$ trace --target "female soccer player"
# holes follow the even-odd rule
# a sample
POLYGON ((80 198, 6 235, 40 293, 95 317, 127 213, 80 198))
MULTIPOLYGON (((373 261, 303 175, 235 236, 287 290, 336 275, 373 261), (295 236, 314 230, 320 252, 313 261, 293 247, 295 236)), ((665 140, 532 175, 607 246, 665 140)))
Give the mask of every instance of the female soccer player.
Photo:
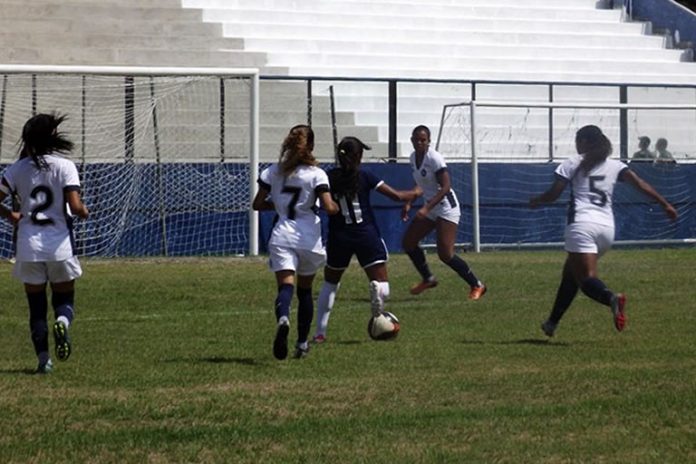
POLYGON ((563 315, 580 289, 590 298, 610 308, 616 330, 623 331, 627 321, 625 313, 626 295, 613 293, 597 276, 597 260, 610 249, 614 239, 614 218, 612 210, 612 195, 616 181, 625 181, 654 199, 662 206, 670 219, 676 220, 677 211, 651 186, 632 171, 622 162, 608 158, 612 151, 612 144, 598 126, 588 125, 577 131, 575 141, 577 154, 562 162, 555 171, 556 179, 547 191, 530 199, 530 207, 555 201, 570 183, 571 192, 567 225, 565 231, 565 248, 567 255, 554 305, 549 317, 540 327, 549 338, 553 335, 563 315))
POLYGON ((313 317, 312 284, 315 274, 324 264, 326 256, 321 237, 321 225, 316 209, 318 199, 329 216, 338 213, 338 206, 331 198, 327 174, 321 169, 313 155, 314 133, 308 125, 297 125, 290 130, 282 145, 279 162, 262 171, 259 180, 259 190, 253 201, 253 209, 266 210, 274 209, 278 217, 271 234, 268 245, 271 269, 275 273, 278 289, 275 307, 277 326, 273 347, 274 356, 280 360, 285 359, 288 353, 287 340, 289 329, 289 315, 295 280, 297 273, 298 321, 296 350, 293 357, 301 358, 307 355, 309 349, 307 341, 313 317))
POLYGON ((324 269, 324 281, 317 302, 318 309, 316 335, 312 338, 316 344, 324 342, 329 318, 340 284, 340 280, 353 255, 356 255, 369 280, 372 315, 376 316, 384 310, 384 299, 388 298, 390 291, 387 272, 388 253, 376 223, 370 200, 370 192, 374 190, 396 201, 412 201, 416 195, 415 191, 397 191, 369 171, 360 168, 363 151, 372 149, 356 137, 344 137, 337 147, 337 156, 338 166, 328 173, 332 195, 339 206, 341 212, 329 218, 327 254, 327 264, 324 269))
POLYGON ((50 281, 55 320, 53 331, 56 355, 59 360, 67 360, 72 351, 69 329, 74 317, 74 281, 83 273, 73 247, 72 214, 86 219, 90 213, 80 198, 80 183, 77 169, 74 163, 60 156, 70 151, 74 145, 57 130, 66 117, 52 114, 38 114, 27 121, 23 128, 19 160, 7 168, 0 183, 0 202, 12 195, 20 199, 19 212, 12 212, 3 208, 2 215, 17 225, 16 260, 13 275, 23 282, 29 305, 31 338, 38 358, 37 373, 50 373, 53 367, 48 350, 48 335, 46 283, 50 281))
MULTIPOLYGON (((413 177, 417 185, 416 190, 425 197, 425 202, 405 232, 402 242, 402 247, 407 254, 422 277, 422 281, 411 288, 411 294, 418 295, 427 289, 435 287, 438 282, 430 270, 424 252, 418 243, 435 228, 437 239, 437 249, 440 260, 454 270, 470 286, 469 299, 478 300, 486 293, 487 288, 473 273, 466 262, 455 254, 454 248, 460 213, 460 209, 455 192, 452 188, 447 166, 441 154, 430 148, 431 135, 428 127, 421 125, 413 129, 411 140, 414 150, 410 157, 410 163, 413 177)), ((407 202, 402 209, 402 218, 407 220, 411 202, 407 202)))

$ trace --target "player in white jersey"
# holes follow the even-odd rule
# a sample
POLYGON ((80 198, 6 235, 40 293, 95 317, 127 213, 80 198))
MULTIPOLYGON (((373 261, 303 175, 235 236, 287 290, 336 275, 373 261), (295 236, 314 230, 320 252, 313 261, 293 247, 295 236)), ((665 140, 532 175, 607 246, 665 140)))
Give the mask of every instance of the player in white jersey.
POLYGON ((319 200, 328 214, 336 214, 339 210, 338 206, 331 198, 327 174, 320 168, 312 153, 314 146, 314 133, 309 126, 299 125, 292 128, 283 143, 279 162, 263 170, 258 181, 259 190, 253 202, 253 208, 257 210, 275 210, 277 218, 268 243, 270 266, 276 277, 278 290, 275 306, 277 326, 273 347, 274 356, 278 359, 286 359, 288 351, 287 344, 290 308, 297 273, 298 321, 298 336, 294 358, 305 357, 309 349, 307 341, 313 317, 312 285, 315 274, 324 264, 326 255, 322 241, 320 219, 317 214, 319 200))
POLYGON ((31 337, 39 362, 38 373, 49 373, 52 369, 52 364, 48 351, 48 336, 46 283, 50 281, 55 319, 53 330, 56 353, 59 360, 66 360, 71 354, 71 343, 68 331, 74 316, 74 281, 83 273, 73 247, 72 214, 86 219, 90 213, 80 199, 80 182, 75 164, 59 155, 72 150, 73 144, 58 132, 58 127, 66 117, 49 114, 38 114, 27 121, 23 129, 19 160, 7 168, 0 182, 0 203, 9 195, 19 199, 19 211, 13 212, 3 208, 1 214, 17 225, 16 261, 12 275, 23 281, 29 304, 31 337))
POLYGON ((625 181, 654 199, 662 206, 670 219, 675 220, 678 212, 653 187, 639 177, 622 162, 608 158, 612 151, 612 144, 597 126, 589 125, 577 130, 575 143, 578 154, 562 162, 555 171, 555 181, 546 192, 530 199, 530 207, 555 201, 570 183, 571 191, 567 225, 565 231, 565 248, 567 255, 563 270, 562 278, 550 316, 542 325, 542 329, 547 336, 553 336, 560 320, 580 289, 592 299, 610 308, 616 330, 622 331, 627 321, 625 313, 626 295, 613 293, 597 276, 597 261, 612 245, 614 238, 614 218, 612 208, 612 197, 615 184, 620 181, 625 181))
MULTIPOLYGON (((411 288, 411 293, 416 295, 437 285, 437 280, 430 270, 419 242, 435 229, 437 238, 437 248, 439 259, 453 270, 470 285, 469 299, 478 300, 486 293, 487 288, 473 273, 466 262, 455 254, 454 248, 460 215, 460 206, 452 186, 447 166, 442 155, 430 147, 431 136, 429 128, 421 125, 413 129, 411 140, 415 151, 410 155, 410 164, 417 192, 425 198, 425 203, 419 210, 407 229, 402 240, 402 246, 423 279, 411 288)), ((402 209, 402 219, 407 220, 411 205, 409 201, 402 209)))

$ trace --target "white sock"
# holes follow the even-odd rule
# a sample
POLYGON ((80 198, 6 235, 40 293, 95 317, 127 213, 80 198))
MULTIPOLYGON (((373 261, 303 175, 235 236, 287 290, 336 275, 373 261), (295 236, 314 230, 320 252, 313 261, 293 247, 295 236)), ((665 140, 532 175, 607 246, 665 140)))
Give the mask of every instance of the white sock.
POLYGON ((316 335, 321 335, 325 336, 331 311, 335 302, 337 292, 340 287, 340 283, 336 284, 324 281, 318 296, 317 303, 317 320, 316 335))
POLYGON ((287 316, 281 316, 278 321, 278 325, 289 325, 289 320, 287 316))
POLYGON ((390 286, 388 281, 384 281, 386 282, 379 282, 382 297, 384 301, 388 301, 390 294, 390 286))
POLYGON ((56 322, 63 322, 63 323, 67 329, 70 325, 70 321, 64 316, 59 316, 56 320, 56 322))

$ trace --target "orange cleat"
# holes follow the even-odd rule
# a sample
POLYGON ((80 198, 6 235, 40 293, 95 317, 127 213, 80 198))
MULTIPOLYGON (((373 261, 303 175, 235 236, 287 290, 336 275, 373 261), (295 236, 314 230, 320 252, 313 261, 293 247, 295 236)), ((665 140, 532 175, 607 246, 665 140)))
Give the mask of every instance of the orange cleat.
POLYGON ((413 295, 418 295, 424 291, 433 288, 437 286, 438 284, 437 280, 433 278, 434 279, 423 281, 411 287, 410 292, 413 295))
POLYGON ((487 288, 484 284, 480 286, 472 287, 471 288, 469 295, 469 299, 474 300, 478 300, 487 292, 487 288))
POLYGON ((617 331, 621 332, 624 329, 627 322, 627 318, 625 314, 626 297, 625 294, 617 294, 612 300, 611 304, 611 308, 613 316, 614 321, 614 325, 617 331))

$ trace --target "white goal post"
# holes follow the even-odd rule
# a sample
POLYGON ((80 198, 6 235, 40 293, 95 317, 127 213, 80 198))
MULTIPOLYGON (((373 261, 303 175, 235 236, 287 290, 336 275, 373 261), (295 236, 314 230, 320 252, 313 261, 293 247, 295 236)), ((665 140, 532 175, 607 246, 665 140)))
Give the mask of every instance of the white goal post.
MULTIPOLYGON (((595 124, 602 128, 615 146, 614 157, 629 153, 625 161, 630 161, 630 154, 626 148, 619 150, 622 131, 627 132, 627 145, 636 146, 639 136, 650 134, 654 143, 659 135, 668 134, 679 165, 658 164, 646 172, 652 182, 662 183, 663 192, 677 207, 681 218, 672 226, 657 210, 649 222, 656 226, 639 239, 617 237, 617 245, 661 245, 694 243, 692 177, 696 152, 696 104, 569 102, 509 101, 490 101, 476 100, 444 105, 435 147, 453 164, 470 163, 470 171, 464 175, 465 181, 453 179, 453 187, 459 192, 465 189, 471 212, 463 217, 460 235, 467 237, 460 245, 470 245, 476 253, 483 248, 508 248, 560 246, 563 240, 555 231, 562 231, 557 222, 524 211, 524 204, 532 193, 538 193, 550 183, 549 165, 575 153, 574 142, 575 131, 584 125, 595 124), (496 182, 495 198, 489 195, 482 206, 481 194, 496 182), (486 185, 480 185, 481 162, 491 174, 486 177, 486 185), (505 175, 509 185, 498 184, 505 175), (470 231, 462 231, 462 227, 468 227, 472 225, 470 231), (541 222, 553 223, 541 228, 541 222), (488 209, 484 219, 482 209, 488 209)), ((625 197, 625 207, 618 214, 628 223, 635 219, 646 219, 631 216, 642 208, 636 205, 643 200, 619 192, 619 197, 625 197)), ((642 164, 641 169, 653 166, 642 164)))
MULTIPOLYGON (((89 221, 77 221, 75 228, 77 244, 80 255, 107 257, 113 256, 258 255, 258 214, 249 206, 257 190, 256 182, 259 172, 259 69, 225 68, 0 65, 0 169, 16 159, 23 124, 32 115, 43 112, 54 112, 68 115, 61 129, 76 146, 67 156, 79 166, 83 184, 83 195, 93 214, 89 221)), ((12 256, 11 232, 5 223, 0 228, 0 256, 12 256)))

